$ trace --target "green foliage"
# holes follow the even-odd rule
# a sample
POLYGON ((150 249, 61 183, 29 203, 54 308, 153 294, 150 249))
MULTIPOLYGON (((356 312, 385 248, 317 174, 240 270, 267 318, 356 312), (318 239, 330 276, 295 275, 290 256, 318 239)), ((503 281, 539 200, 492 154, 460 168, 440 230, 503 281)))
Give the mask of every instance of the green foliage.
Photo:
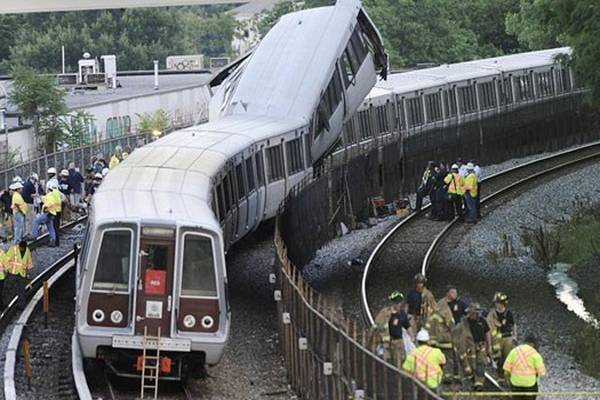
POLYGON ((162 134, 166 133, 171 127, 171 119, 168 113, 164 109, 160 109, 152 113, 135 114, 139 117, 138 131, 141 133, 150 133, 158 131, 162 134))
POLYGON ((65 113, 67 109, 65 102, 66 92, 58 86, 53 76, 43 75, 37 74, 33 69, 25 67, 16 67, 12 69, 13 85, 12 91, 9 96, 9 101, 20 109, 24 118, 28 119, 41 118, 53 115, 59 115, 65 113))
POLYGON ((586 261, 593 257, 600 255, 600 207, 597 205, 591 205, 577 211, 574 215, 572 215, 569 221, 559 225, 556 231, 560 233, 561 250, 558 259, 559 261, 570 264, 578 264, 586 261))
POLYGON ((75 148, 83 146, 91 142, 90 132, 90 128, 95 118, 92 114, 86 111, 78 110, 65 115, 59 119, 59 122, 61 134, 57 140, 57 147, 64 146, 71 148, 75 148))
POLYGON ((234 17, 229 13, 216 13, 217 8, 206 11, 196 7, 185 7, 181 8, 151 8, 40 14, 33 14, 14 19, 4 16, 0 18, 0 27, 4 22, 10 31, 9 40, 2 40, 0 47, 0 59, 5 73, 9 64, 26 65, 39 71, 56 72, 61 70, 61 46, 65 45, 66 64, 69 72, 76 71, 77 61, 86 51, 96 57, 106 54, 116 54, 119 70, 136 70, 151 69, 153 60, 159 60, 163 66, 166 58, 170 55, 202 53, 211 56, 230 55, 231 50, 230 45, 236 24, 234 17))
POLYGON ((600 378, 600 364, 598 360, 600 357, 600 333, 597 328, 587 325, 575 336, 575 358, 590 375, 600 378))
POLYGON ((597 66, 600 59, 600 41, 598 37, 600 33, 600 8, 597 0, 521 0, 520 10, 507 18, 507 29, 517 34, 520 42, 532 48, 541 48, 554 46, 558 44, 573 47, 572 64, 578 77, 584 85, 592 89, 593 100, 600 102, 600 70, 597 66))

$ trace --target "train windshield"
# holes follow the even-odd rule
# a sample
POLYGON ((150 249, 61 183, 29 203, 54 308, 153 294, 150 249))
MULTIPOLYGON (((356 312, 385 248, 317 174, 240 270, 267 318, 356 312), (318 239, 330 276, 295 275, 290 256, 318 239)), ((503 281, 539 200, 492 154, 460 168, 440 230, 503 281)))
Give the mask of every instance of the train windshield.
POLYGON ((217 292, 215 272, 215 266, 212 247, 212 241, 209 237, 189 233, 184 235, 184 247, 182 277, 182 296, 207 297, 217 297, 217 292))
POLYGON ((92 290, 115 291, 128 292, 131 258, 132 233, 131 230, 123 230, 115 230, 105 231, 103 237, 96 268, 92 290))

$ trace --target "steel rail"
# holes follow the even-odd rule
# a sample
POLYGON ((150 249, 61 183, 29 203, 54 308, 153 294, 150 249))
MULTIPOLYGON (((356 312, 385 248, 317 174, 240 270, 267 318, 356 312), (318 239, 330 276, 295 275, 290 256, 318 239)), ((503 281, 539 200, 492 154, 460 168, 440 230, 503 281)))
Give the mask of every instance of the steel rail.
MULTIPOLYGON (((370 255, 364 268, 360 286, 361 312, 363 319, 368 326, 375 326, 374 318, 369 306, 367 295, 367 287, 368 279, 378 256, 382 250, 386 247, 388 242, 397 232, 411 223, 417 221, 418 217, 423 215, 422 211, 418 211, 410 214, 392 228, 377 245, 370 255)), ((585 145, 562 151, 527 162, 490 175, 482 180, 482 183, 489 183, 508 176, 517 171, 523 171, 527 168, 541 164, 550 160, 557 159, 593 149, 599 149, 597 153, 592 154, 588 159, 600 155, 600 141, 596 141, 585 145)), ((426 271, 431 259, 434 254, 437 247, 447 233, 458 220, 457 218, 444 227, 434 240, 426 252, 421 268, 421 272, 426 271)), ((532 180, 523 178, 504 187, 485 197, 485 202, 503 193, 507 187, 515 187, 532 180)), ((568 164, 572 165, 583 161, 579 158, 569 162, 560 164, 549 169, 532 174, 531 176, 539 177, 546 174, 568 166, 562 164, 568 164)), ((423 209, 424 212, 431 206, 428 204, 423 209)))

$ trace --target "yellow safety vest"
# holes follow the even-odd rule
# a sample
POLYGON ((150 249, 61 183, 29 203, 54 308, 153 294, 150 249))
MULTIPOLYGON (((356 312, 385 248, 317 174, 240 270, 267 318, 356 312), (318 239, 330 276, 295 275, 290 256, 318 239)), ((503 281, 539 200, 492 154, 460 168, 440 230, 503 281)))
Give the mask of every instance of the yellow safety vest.
POLYGON ((5 256, 5 261, 8 268, 8 272, 14 275, 19 275, 26 279, 29 270, 32 268, 32 258, 31 253, 29 248, 27 248, 23 257, 21 255, 19 245, 13 245, 8 251, 5 256))
POLYGON ((448 186, 448 193, 451 194, 463 195, 463 190, 464 180, 463 176, 458 173, 450 173, 445 177, 444 181, 448 186))
POLYGON ((5 253, 1 248, 0 250, 0 280, 4 280, 5 278, 5 273, 6 257, 5 253))
POLYGON ((27 212, 27 205, 24 200, 22 196, 19 192, 15 191, 13 194, 12 198, 12 202, 11 206, 13 210, 13 212, 21 212, 22 214, 26 214, 27 212))
POLYGON ((403 369, 427 384, 428 387, 434 389, 438 387, 441 382, 443 373, 441 366, 447 362, 441 350, 425 345, 421 345, 409 354, 403 364, 403 369))
POLYGON ((56 216, 62 209, 62 203, 60 193, 56 188, 49 193, 43 197, 44 206, 48 212, 52 215, 56 216))
POLYGON ((470 173, 465 179, 464 181, 464 185, 465 191, 469 189, 471 197, 477 197, 478 193, 477 189, 478 185, 478 182, 477 177, 474 173, 470 173))
POLYGON ((508 355, 503 366, 504 370, 510 373, 510 382, 513 386, 520 387, 531 387, 535 385, 537 381, 537 377, 545 375, 545 368, 542 357, 531 345, 524 344, 513 349, 508 355))
POLYGON ((120 159, 115 155, 113 155, 109 163, 109 169, 113 169, 115 167, 120 163, 120 159))

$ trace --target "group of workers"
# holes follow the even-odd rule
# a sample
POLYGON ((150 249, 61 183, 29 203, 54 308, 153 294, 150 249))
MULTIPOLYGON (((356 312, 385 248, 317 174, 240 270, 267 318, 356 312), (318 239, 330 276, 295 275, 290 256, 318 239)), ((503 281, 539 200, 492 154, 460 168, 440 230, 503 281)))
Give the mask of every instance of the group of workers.
POLYGON ((474 224, 481 216, 480 209, 481 169, 474 160, 464 164, 460 158, 448 169, 445 163, 429 162, 422 176, 416 195, 416 205, 415 210, 420 211, 422 207, 424 198, 428 196, 431 203, 431 218, 435 220, 452 220, 456 217, 468 223, 474 224))
MULTIPOLYGON (((375 320, 379 354, 394 365, 400 366, 432 389, 438 389, 441 383, 459 384, 471 381, 473 389, 477 391, 483 390, 486 367, 490 365, 496 368, 499 384, 508 383, 513 392, 537 392, 537 379, 545 374, 543 359, 537 351, 537 340, 532 336, 528 336, 523 344, 517 346, 517 328, 513 314, 508 308, 508 296, 500 291, 494 294, 492 307, 484 318, 482 306, 477 303, 467 304, 459 298, 457 288, 450 285, 444 297, 437 302, 426 286, 427 279, 420 273, 414 277, 415 286, 408 291, 406 297, 396 290, 389 297, 391 304, 380 311, 375 320)), ((530 394, 522 397, 529 399, 536 398, 530 394)))

